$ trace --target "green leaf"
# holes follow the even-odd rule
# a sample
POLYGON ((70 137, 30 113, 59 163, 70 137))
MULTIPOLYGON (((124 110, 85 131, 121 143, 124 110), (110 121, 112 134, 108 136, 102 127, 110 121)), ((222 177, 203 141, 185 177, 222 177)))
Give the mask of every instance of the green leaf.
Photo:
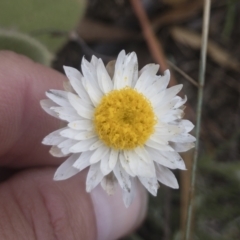
POLYGON ((83 15, 85 9, 86 1, 84 0, 33 0, 20 0, 16 1, 12 0, 0 0, 0 8, 1 12, 0 17, 0 27, 6 29, 12 29, 20 31, 18 32, 23 32, 33 36, 39 40, 49 48, 50 50, 55 51, 60 47, 67 38, 67 34, 50 34, 51 32, 58 33, 66 33, 74 29, 77 25, 80 19, 83 15))
POLYGON ((23 55, 27 56, 33 60, 42 64, 46 65, 50 65, 53 58, 53 55, 49 52, 47 48, 37 40, 25 34, 14 31, 12 31, 0 29, 0 50, 10 50, 23 55))

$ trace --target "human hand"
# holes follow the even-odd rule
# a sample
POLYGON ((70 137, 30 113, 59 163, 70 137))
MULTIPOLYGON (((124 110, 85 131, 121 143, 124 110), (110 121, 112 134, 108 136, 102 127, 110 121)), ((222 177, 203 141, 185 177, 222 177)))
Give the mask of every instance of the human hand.
POLYGON ((80 173, 65 181, 56 182, 52 180, 55 170, 64 160, 51 157, 46 146, 41 145, 42 139, 52 131, 59 128, 60 122, 44 113, 39 105, 39 101, 44 98, 44 93, 49 89, 62 89, 62 81, 66 80, 65 76, 53 70, 40 65, 22 56, 8 52, 0 52, 0 59, 0 167, 10 169, 18 169, 13 175, 0 184, 0 240, 8 239, 15 240, 27 239, 32 240, 44 240, 59 239, 63 240, 80 239, 89 240, 93 239, 106 240, 116 239, 130 232, 140 224, 145 214, 147 199, 145 190, 139 185, 133 202, 127 210, 123 203, 120 189, 112 196, 108 196, 99 186, 89 194, 85 190, 86 172, 80 173))

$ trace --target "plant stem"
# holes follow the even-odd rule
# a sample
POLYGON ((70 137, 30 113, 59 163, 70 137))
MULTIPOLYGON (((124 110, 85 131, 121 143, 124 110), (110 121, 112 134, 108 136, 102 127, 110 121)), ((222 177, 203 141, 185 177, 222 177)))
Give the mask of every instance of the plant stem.
POLYGON ((201 58, 200 60, 199 79, 198 97, 197 104, 197 111, 196 132, 196 145, 194 153, 192 168, 191 177, 191 186, 189 190, 190 198, 189 196, 189 201, 187 217, 187 222, 185 234, 184 240, 190 240, 192 219, 192 215, 194 202, 194 196, 195 188, 196 174, 197 164, 199 149, 199 141, 201 125, 202 104, 203 100, 203 90, 205 79, 206 59, 206 55, 208 38, 209 24, 210 12, 211 0, 204 0, 203 24, 202 37, 201 58))

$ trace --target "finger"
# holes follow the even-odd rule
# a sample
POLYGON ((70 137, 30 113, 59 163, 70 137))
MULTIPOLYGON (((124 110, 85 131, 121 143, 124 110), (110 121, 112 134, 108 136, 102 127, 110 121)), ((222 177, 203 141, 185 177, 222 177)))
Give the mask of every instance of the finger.
POLYGON ((144 217, 146 209, 146 192, 138 184, 134 201, 128 209, 124 207, 120 191, 118 191, 113 196, 109 196, 99 187, 90 194, 86 193, 85 188, 85 174, 79 174, 67 181, 56 182, 52 181, 53 169, 47 169, 43 170, 37 170, 25 172, 17 175, 1 185, 0 190, 0 204, 5 207, 0 209, 1 218, 0 219, 0 239, 7 239, 3 237, 8 235, 8 239, 60 239, 58 240, 86 239, 111 240, 116 239, 128 233, 137 227, 144 217))
POLYGON ((39 102, 42 99, 46 98, 45 93, 48 89, 53 88, 62 89, 62 83, 66 78, 62 74, 34 62, 25 57, 9 52, 0 52, 0 137, 1 141, 0 148, 0 166, 22 167, 52 164, 59 164, 60 159, 51 158, 48 152, 49 149, 41 144, 42 138, 60 126, 58 120, 46 114, 41 108, 39 102))

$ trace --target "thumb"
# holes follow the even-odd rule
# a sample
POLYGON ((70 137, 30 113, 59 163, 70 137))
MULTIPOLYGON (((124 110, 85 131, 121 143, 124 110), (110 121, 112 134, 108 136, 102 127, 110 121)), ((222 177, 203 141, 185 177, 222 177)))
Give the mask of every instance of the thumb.
POLYGON ((15 239, 48 240, 52 239, 65 240, 83 239, 94 240, 112 240, 120 238, 135 229, 140 223, 145 215, 147 199, 145 190, 139 185, 136 189, 136 197, 130 207, 126 209, 123 203, 121 195, 120 188, 113 196, 109 196, 99 187, 93 190, 91 194, 86 193, 85 186, 86 173, 79 174, 66 181, 62 181, 56 182, 52 180, 55 169, 48 168, 40 170, 29 170, 18 174, 0 185, 0 205, 5 207, 0 209, 0 239, 15 239))

